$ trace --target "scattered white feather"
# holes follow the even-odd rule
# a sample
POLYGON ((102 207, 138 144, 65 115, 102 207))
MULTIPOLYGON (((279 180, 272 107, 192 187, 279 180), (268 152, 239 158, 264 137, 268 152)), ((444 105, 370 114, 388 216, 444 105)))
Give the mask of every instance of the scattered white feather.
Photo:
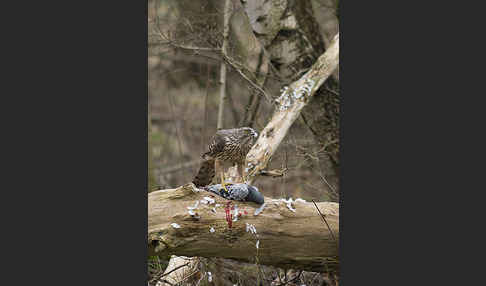
POLYGON ((285 203, 289 203, 290 201, 290 203, 294 200, 291 198, 287 199, 283 199, 283 198, 279 200, 283 201, 285 203))
POLYGON ((215 207, 217 207, 221 206, 221 204, 215 204, 215 207))
POLYGON ((210 229, 211 234, 212 233, 216 232, 215 231, 215 230, 212 226, 210 229))
POLYGON ((171 226, 174 228, 180 228, 181 226, 179 224, 175 223, 171 223, 171 226))
POLYGON ((292 198, 289 198, 288 200, 281 198, 283 199, 277 200, 273 200, 275 204, 279 204, 276 202, 279 201, 286 203, 287 208, 291 211, 293 212, 297 212, 296 211, 292 206, 292 202, 294 202, 292 198))
POLYGON ((210 210, 215 213, 216 213, 216 209, 214 207, 210 210))
POLYGON ((212 282, 212 273, 211 272, 207 272, 208 276, 208 282, 212 282))
POLYGON ((298 198, 293 202, 301 202, 306 203, 306 201, 300 198, 298 198))
POLYGON ((293 202, 292 198, 288 198, 290 199, 285 201, 288 209, 293 212, 297 212, 296 211, 292 206, 292 200, 293 202))
POLYGON ((255 226, 251 224, 246 223, 246 232, 250 231, 253 234, 257 234, 257 232, 255 226))
POLYGON ((256 247, 258 250, 259 246, 260 241, 258 239, 256 243, 256 247))
POLYGON ((216 201, 215 200, 209 197, 204 197, 204 200, 206 200, 208 204, 212 204, 216 201))
POLYGON ((234 206, 233 217, 233 222, 236 222, 238 219, 238 206, 236 205, 234 206))
POLYGON ((188 213, 192 216, 196 215, 194 214, 196 213, 192 210, 189 210, 188 213))
POLYGON ((256 216, 261 213, 266 205, 266 203, 263 204, 258 208, 255 210, 254 215, 256 216))

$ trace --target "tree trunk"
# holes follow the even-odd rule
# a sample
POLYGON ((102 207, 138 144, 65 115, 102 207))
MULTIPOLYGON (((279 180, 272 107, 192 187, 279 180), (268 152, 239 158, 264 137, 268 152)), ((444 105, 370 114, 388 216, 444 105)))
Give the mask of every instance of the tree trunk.
MULTIPOLYGON (((224 107, 226 99, 226 64, 223 60, 220 65, 220 82, 219 80, 220 88, 220 96, 218 113, 217 128, 218 130, 223 129, 224 113, 224 107)), ((231 8, 230 5, 230 0, 225 0, 224 6, 223 23, 223 35, 222 54, 226 53, 228 42, 229 20, 231 8)))
POLYGON ((218 257, 285 268, 301 269, 316 272, 335 271, 338 267, 339 207, 338 203, 324 202, 317 203, 320 212, 324 214, 332 234, 320 216, 313 203, 300 201, 289 203, 267 197, 265 206, 262 212, 255 216, 255 209, 259 206, 252 203, 231 201, 196 188, 192 183, 178 188, 151 192, 148 197, 148 235, 149 255, 159 255, 165 257, 170 254, 183 256, 218 257), (228 203, 235 205, 242 214, 237 221, 233 221, 230 229, 226 217, 225 209, 228 203), (194 206, 199 202, 192 216, 187 208, 194 206), (203 203, 205 197, 213 198, 215 202, 203 203), (254 227, 255 233, 248 229, 249 224, 254 227))
POLYGON ((305 107, 314 94, 336 68, 339 62, 339 33, 324 54, 320 56, 316 63, 298 80, 292 83, 289 88, 284 88, 282 95, 276 100, 279 104, 270 121, 261 132, 257 141, 247 155, 247 166, 244 177, 251 177, 256 175, 267 166, 268 161, 277 149, 283 139, 286 135, 290 127, 293 123, 300 115, 301 110, 305 107))
POLYGON ((148 120, 148 192, 155 190, 156 186, 156 180, 154 174, 154 169, 153 154, 152 145, 151 118, 149 113, 148 120))

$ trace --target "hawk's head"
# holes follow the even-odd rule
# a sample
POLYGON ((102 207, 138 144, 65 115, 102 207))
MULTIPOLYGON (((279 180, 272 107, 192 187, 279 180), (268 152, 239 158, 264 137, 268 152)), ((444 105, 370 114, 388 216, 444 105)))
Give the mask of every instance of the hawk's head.
POLYGON ((242 128, 241 128, 247 135, 254 138, 255 140, 258 136, 258 133, 253 129, 249 127, 244 127, 242 128))

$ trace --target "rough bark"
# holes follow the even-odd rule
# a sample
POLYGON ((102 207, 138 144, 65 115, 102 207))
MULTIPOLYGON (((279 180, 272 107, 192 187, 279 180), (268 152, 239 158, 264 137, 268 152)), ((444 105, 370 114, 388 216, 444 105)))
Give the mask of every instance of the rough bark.
POLYGON ((260 41, 266 47, 270 45, 277 34, 286 23, 282 19, 287 8, 287 0, 254 0, 250 1, 242 1, 244 8, 254 32, 260 41))
POLYGON ((321 272, 338 269, 339 206, 337 203, 321 202, 317 204, 330 226, 332 234, 323 221, 312 202, 294 202, 290 205, 294 212, 283 201, 265 197, 266 205, 261 214, 253 215, 258 205, 236 201, 229 201, 198 189, 192 183, 178 188, 151 192, 148 197, 148 233, 149 255, 174 255, 208 257, 219 257, 286 268, 302 269, 310 271, 321 272), (230 228, 225 218, 225 207, 228 202, 232 202, 243 214, 230 228), (207 205, 200 201, 206 197, 211 197, 216 201, 207 205), (199 200, 200 204, 194 209, 195 215, 191 215, 187 207, 194 206, 199 200), (256 235, 247 230, 247 223, 255 227, 256 235), (258 240, 259 247, 255 248, 258 240))
POLYGON ((320 56, 316 63, 298 80, 292 83, 288 88, 284 88, 281 96, 277 99, 278 105, 270 121, 261 132, 257 141, 250 151, 247 156, 247 167, 244 174, 245 177, 251 177, 256 175, 267 166, 268 161, 277 149, 283 139, 286 135, 290 127, 293 123, 300 115, 301 110, 305 107, 314 94, 324 82, 335 70, 339 62, 339 33, 324 54, 320 56))

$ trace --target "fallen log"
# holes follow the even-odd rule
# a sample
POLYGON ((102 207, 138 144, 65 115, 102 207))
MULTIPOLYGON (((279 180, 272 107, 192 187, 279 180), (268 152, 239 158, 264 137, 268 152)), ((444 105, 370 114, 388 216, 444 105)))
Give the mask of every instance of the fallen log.
POLYGON ((197 188, 191 183, 175 189, 160 190, 148 194, 148 235, 149 255, 157 255, 167 257, 167 255, 210 257, 227 258, 246 262, 319 272, 338 271, 339 204, 330 202, 318 202, 317 206, 329 225, 323 224, 323 219, 312 202, 306 202, 302 200, 279 200, 266 197, 263 209, 257 204, 249 202, 231 201, 197 188), (261 210, 259 214, 255 215, 256 210, 261 210))

